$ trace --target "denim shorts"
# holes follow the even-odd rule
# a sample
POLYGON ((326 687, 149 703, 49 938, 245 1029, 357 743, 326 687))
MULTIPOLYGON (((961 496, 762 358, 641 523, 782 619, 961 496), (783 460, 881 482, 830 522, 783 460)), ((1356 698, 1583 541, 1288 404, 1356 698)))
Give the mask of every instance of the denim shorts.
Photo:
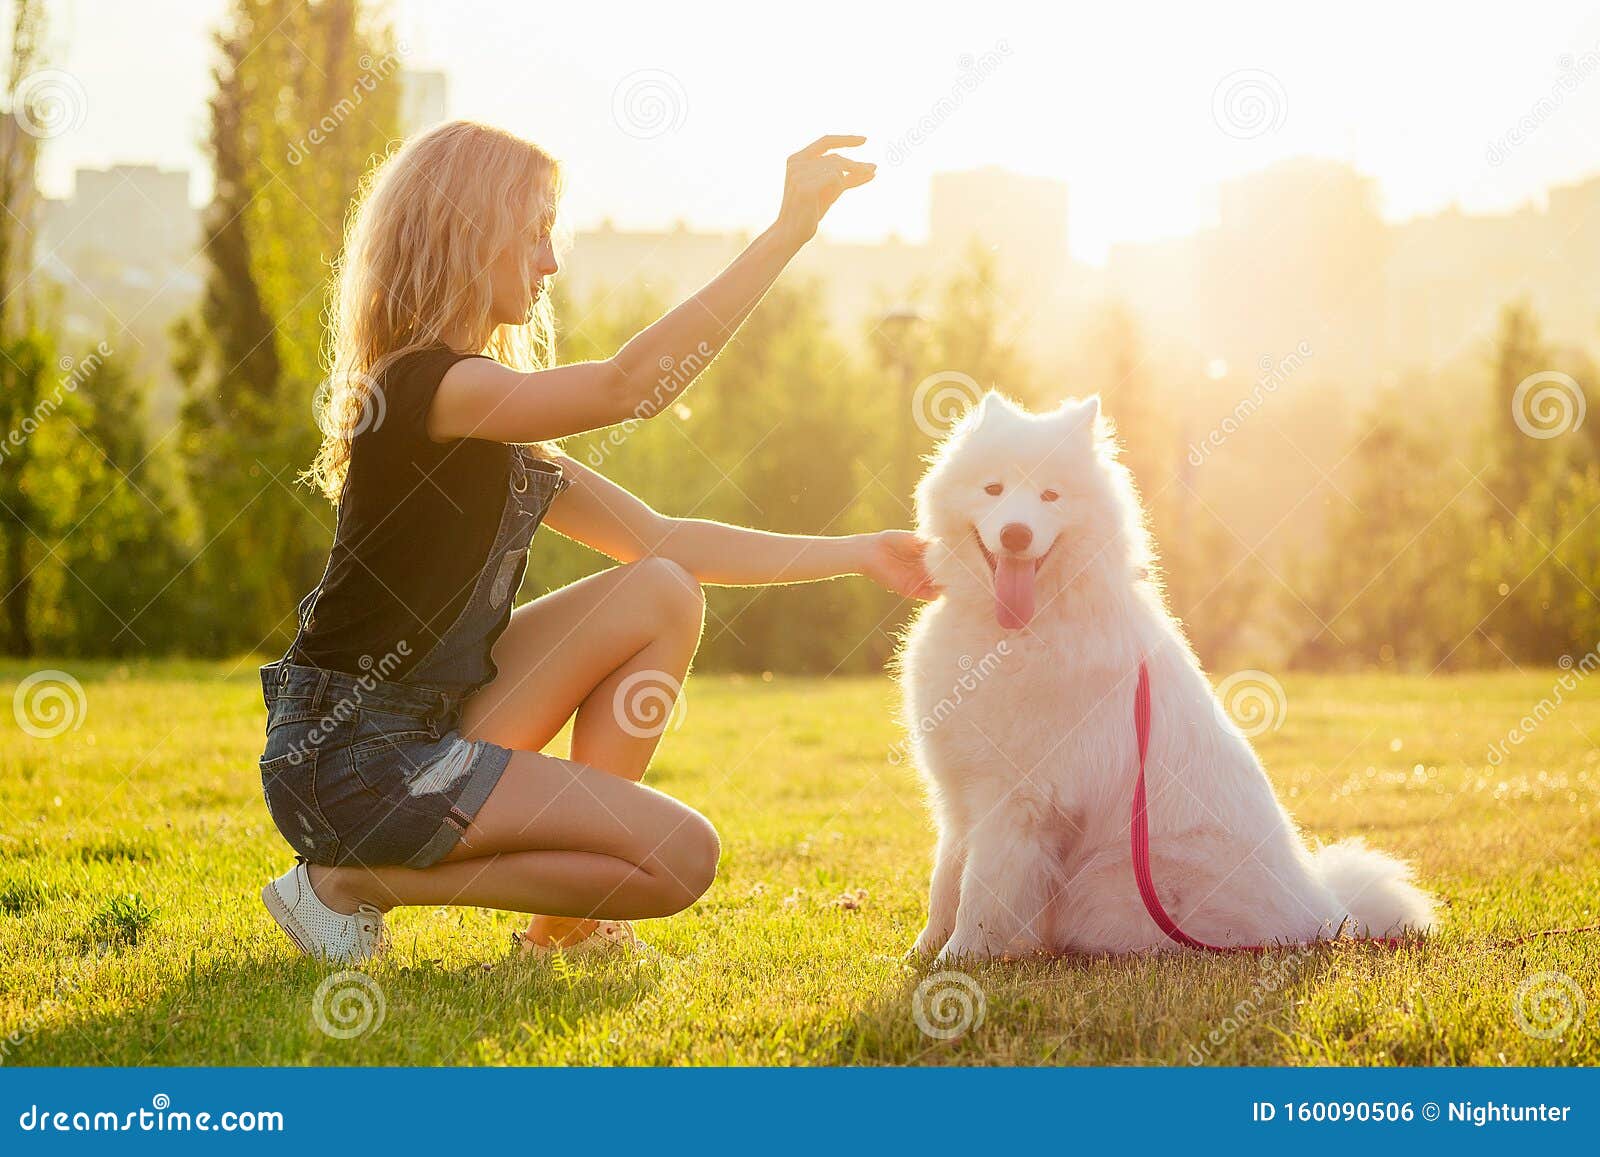
POLYGON ((509 749, 488 742, 465 739, 458 729, 460 699, 450 692, 281 662, 260 669, 268 714, 266 743, 260 762, 264 796, 274 824, 302 858, 318 865, 428 867, 453 850, 500 778, 512 755, 509 749))

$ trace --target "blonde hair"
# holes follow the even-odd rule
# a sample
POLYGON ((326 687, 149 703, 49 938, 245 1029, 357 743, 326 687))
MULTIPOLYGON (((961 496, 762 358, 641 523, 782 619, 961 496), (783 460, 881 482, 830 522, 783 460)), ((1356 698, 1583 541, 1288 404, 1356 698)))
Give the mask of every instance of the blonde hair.
POLYGON ((440 344, 489 356, 516 369, 533 370, 554 365, 554 320, 548 294, 541 295, 525 325, 496 325, 491 319, 490 263, 535 222, 552 229, 562 189, 561 164, 541 148, 504 130, 460 119, 431 128, 379 163, 364 177, 349 216, 329 300, 330 329, 323 359, 329 376, 320 389, 316 406, 324 438, 313 464, 300 476, 337 504, 348 472, 351 442, 361 430, 381 420, 386 405, 377 385, 386 369, 408 352, 440 344))

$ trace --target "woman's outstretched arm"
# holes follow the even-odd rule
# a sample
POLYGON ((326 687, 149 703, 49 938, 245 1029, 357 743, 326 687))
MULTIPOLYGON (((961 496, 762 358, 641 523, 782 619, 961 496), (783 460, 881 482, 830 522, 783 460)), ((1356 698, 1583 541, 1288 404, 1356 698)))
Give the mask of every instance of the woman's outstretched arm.
POLYGON ((925 543, 910 531, 894 530, 836 536, 786 535, 699 519, 674 518, 660 514, 632 493, 570 458, 557 459, 573 484, 554 501, 545 520, 554 530, 624 563, 652 556, 674 560, 703 584, 737 586, 803 582, 855 574, 866 575, 885 588, 906 597, 931 598, 937 593, 922 564, 925 543))
POLYGON ((507 442, 530 442, 554 439, 636 418, 650 418, 668 408, 718 354, 800 248, 814 235, 823 215, 844 190, 871 181, 876 166, 837 155, 829 150, 863 144, 863 136, 824 136, 788 159, 782 207, 776 223, 759 236, 717 277, 697 293, 634 337, 613 358, 522 374, 487 359, 466 359, 448 369, 429 410, 428 431, 435 440, 468 437, 507 442))

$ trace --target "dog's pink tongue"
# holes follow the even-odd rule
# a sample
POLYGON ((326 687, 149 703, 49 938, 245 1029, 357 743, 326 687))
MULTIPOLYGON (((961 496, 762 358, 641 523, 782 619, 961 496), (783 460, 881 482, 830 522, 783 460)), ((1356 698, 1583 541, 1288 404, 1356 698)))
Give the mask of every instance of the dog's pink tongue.
POLYGON ((1036 569, 1035 560, 1002 556, 997 559, 995 574, 996 613, 999 624, 1006 629, 1019 629, 1030 621, 1035 611, 1034 582, 1036 569))

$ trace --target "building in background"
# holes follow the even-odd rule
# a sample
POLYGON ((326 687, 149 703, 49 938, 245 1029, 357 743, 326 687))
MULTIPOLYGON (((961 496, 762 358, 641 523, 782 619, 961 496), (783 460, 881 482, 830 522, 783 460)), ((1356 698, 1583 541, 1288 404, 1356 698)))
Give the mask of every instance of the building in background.
POLYGON ((1388 232, 1379 214, 1374 183, 1351 167, 1337 161, 1302 159, 1282 163, 1221 185, 1219 228, 1202 239, 1197 266, 1203 281, 1196 303, 1196 320, 1213 354, 1234 365, 1258 366, 1266 359, 1276 362, 1303 344, 1316 351, 1318 370, 1334 376, 1367 378, 1389 366, 1391 350, 1386 335, 1388 232))
POLYGON ((1196 366, 1214 362, 1253 371, 1264 359, 1281 360, 1304 339, 1314 351, 1318 375, 1343 378, 1356 387, 1400 381, 1408 369, 1433 367, 1479 354, 1506 303, 1527 300, 1553 344, 1591 346, 1600 317, 1600 177, 1549 191, 1547 207, 1473 216, 1455 209, 1393 225, 1381 221, 1374 182, 1344 163, 1320 160, 1286 161, 1227 183, 1221 189, 1219 225, 1185 238, 1113 247, 1105 271, 1103 293, 1127 303, 1155 335, 1189 348, 1196 366))
MULTIPOLYGON (((1217 226, 1186 237, 1114 247, 1103 271, 1070 262, 1067 187, 992 167, 932 177, 927 241, 839 242, 820 237, 801 252, 784 278, 817 288, 838 337, 852 345, 892 308, 914 300, 932 307, 948 282, 968 271, 975 248, 993 257, 1012 338, 1043 367, 1093 328, 1099 305, 1117 302, 1131 313, 1152 349, 1180 365, 1229 367, 1247 377, 1307 344, 1315 351, 1316 375, 1361 388, 1398 380, 1411 367, 1437 366, 1474 354, 1493 333, 1504 304, 1526 298, 1555 345, 1590 346, 1600 317, 1600 177, 1549 192, 1547 205, 1499 215, 1467 215, 1455 209, 1392 226, 1381 221, 1373 181, 1339 161, 1287 161, 1223 185, 1217 226)), ((176 386, 171 369, 171 325, 196 305, 202 286, 200 213, 188 203, 189 174, 144 165, 78 170, 71 197, 37 203, 31 267, 52 281, 67 343, 90 344, 104 337, 155 385, 157 417, 174 412, 176 386)), ((580 327, 586 314, 644 294, 664 306, 679 302, 727 266, 749 242, 747 233, 692 229, 624 230, 608 222, 578 232, 560 277, 578 310, 563 326, 580 327)), ((402 116, 409 133, 447 117, 447 86, 440 72, 405 72, 402 116)), ((17 132, 14 121, 0 117, 0 134, 17 132)))
MULTIPOLYGON (((204 285, 201 212, 189 202, 190 173, 148 165, 120 164, 104 169, 77 169, 71 196, 39 203, 30 266, 48 287, 49 308, 56 312, 66 346, 89 345, 105 339, 136 375, 152 384, 152 420, 164 425, 176 414, 178 386, 173 370, 172 324, 195 309, 204 285)), ((449 87, 442 71, 401 70, 400 115, 403 132, 409 136, 446 119, 449 87)), ((0 124, 0 135, 16 128, 7 117, 0 124)), ((31 185, 31 163, 25 167, 31 185)))
POLYGON ((62 336, 69 349, 105 340, 133 373, 153 383, 152 413, 157 421, 165 421, 176 409, 176 385, 172 370, 171 326, 194 308, 202 287, 200 214, 189 202, 189 172, 146 165, 115 165, 106 169, 78 169, 71 197, 44 202, 35 256, 35 273, 53 285, 62 336))
MULTIPOLYGON (((1004 292, 1017 313, 1046 312, 1063 285, 1068 270, 1066 185, 990 167, 968 172, 939 174, 932 178, 929 241, 917 244, 894 236, 880 242, 840 242, 821 237, 803 249, 783 277, 816 284, 825 297, 830 323, 843 338, 858 335, 892 307, 918 296, 928 297, 970 265, 974 247, 994 256, 1004 292)), ((665 231, 623 231, 606 222, 596 229, 578 231, 561 279, 585 310, 615 291, 643 291, 672 304, 696 290, 733 260, 749 241, 747 233, 694 231, 682 223, 665 231)), ((1055 327, 1040 325, 1036 335, 1054 337, 1055 327)))
POLYGON ((1390 261, 1390 325, 1396 329, 1396 343, 1442 358, 1459 354, 1464 337, 1492 332, 1504 304, 1523 299, 1531 306, 1545 334, 1560 346, 1590 346, 1600 323, 1600 181, 1599 177, 1548 191, 1546 208, 1528 206, 1508 214, 1468 215, 1455 208, 1396 226, 1390 261))
POLYGON ((138 270, 158 281, 157 274, 180 267, 195 254, 200 238, 198 213, 189 204, 190 174, 185 170, 165 170, 149 165, 115 165, 108 169, 79 169, 74 174, 74 193, 65 200, 49 202, 44 222, 44 247, 79 275, 102 274, 113 268, 138 270))

